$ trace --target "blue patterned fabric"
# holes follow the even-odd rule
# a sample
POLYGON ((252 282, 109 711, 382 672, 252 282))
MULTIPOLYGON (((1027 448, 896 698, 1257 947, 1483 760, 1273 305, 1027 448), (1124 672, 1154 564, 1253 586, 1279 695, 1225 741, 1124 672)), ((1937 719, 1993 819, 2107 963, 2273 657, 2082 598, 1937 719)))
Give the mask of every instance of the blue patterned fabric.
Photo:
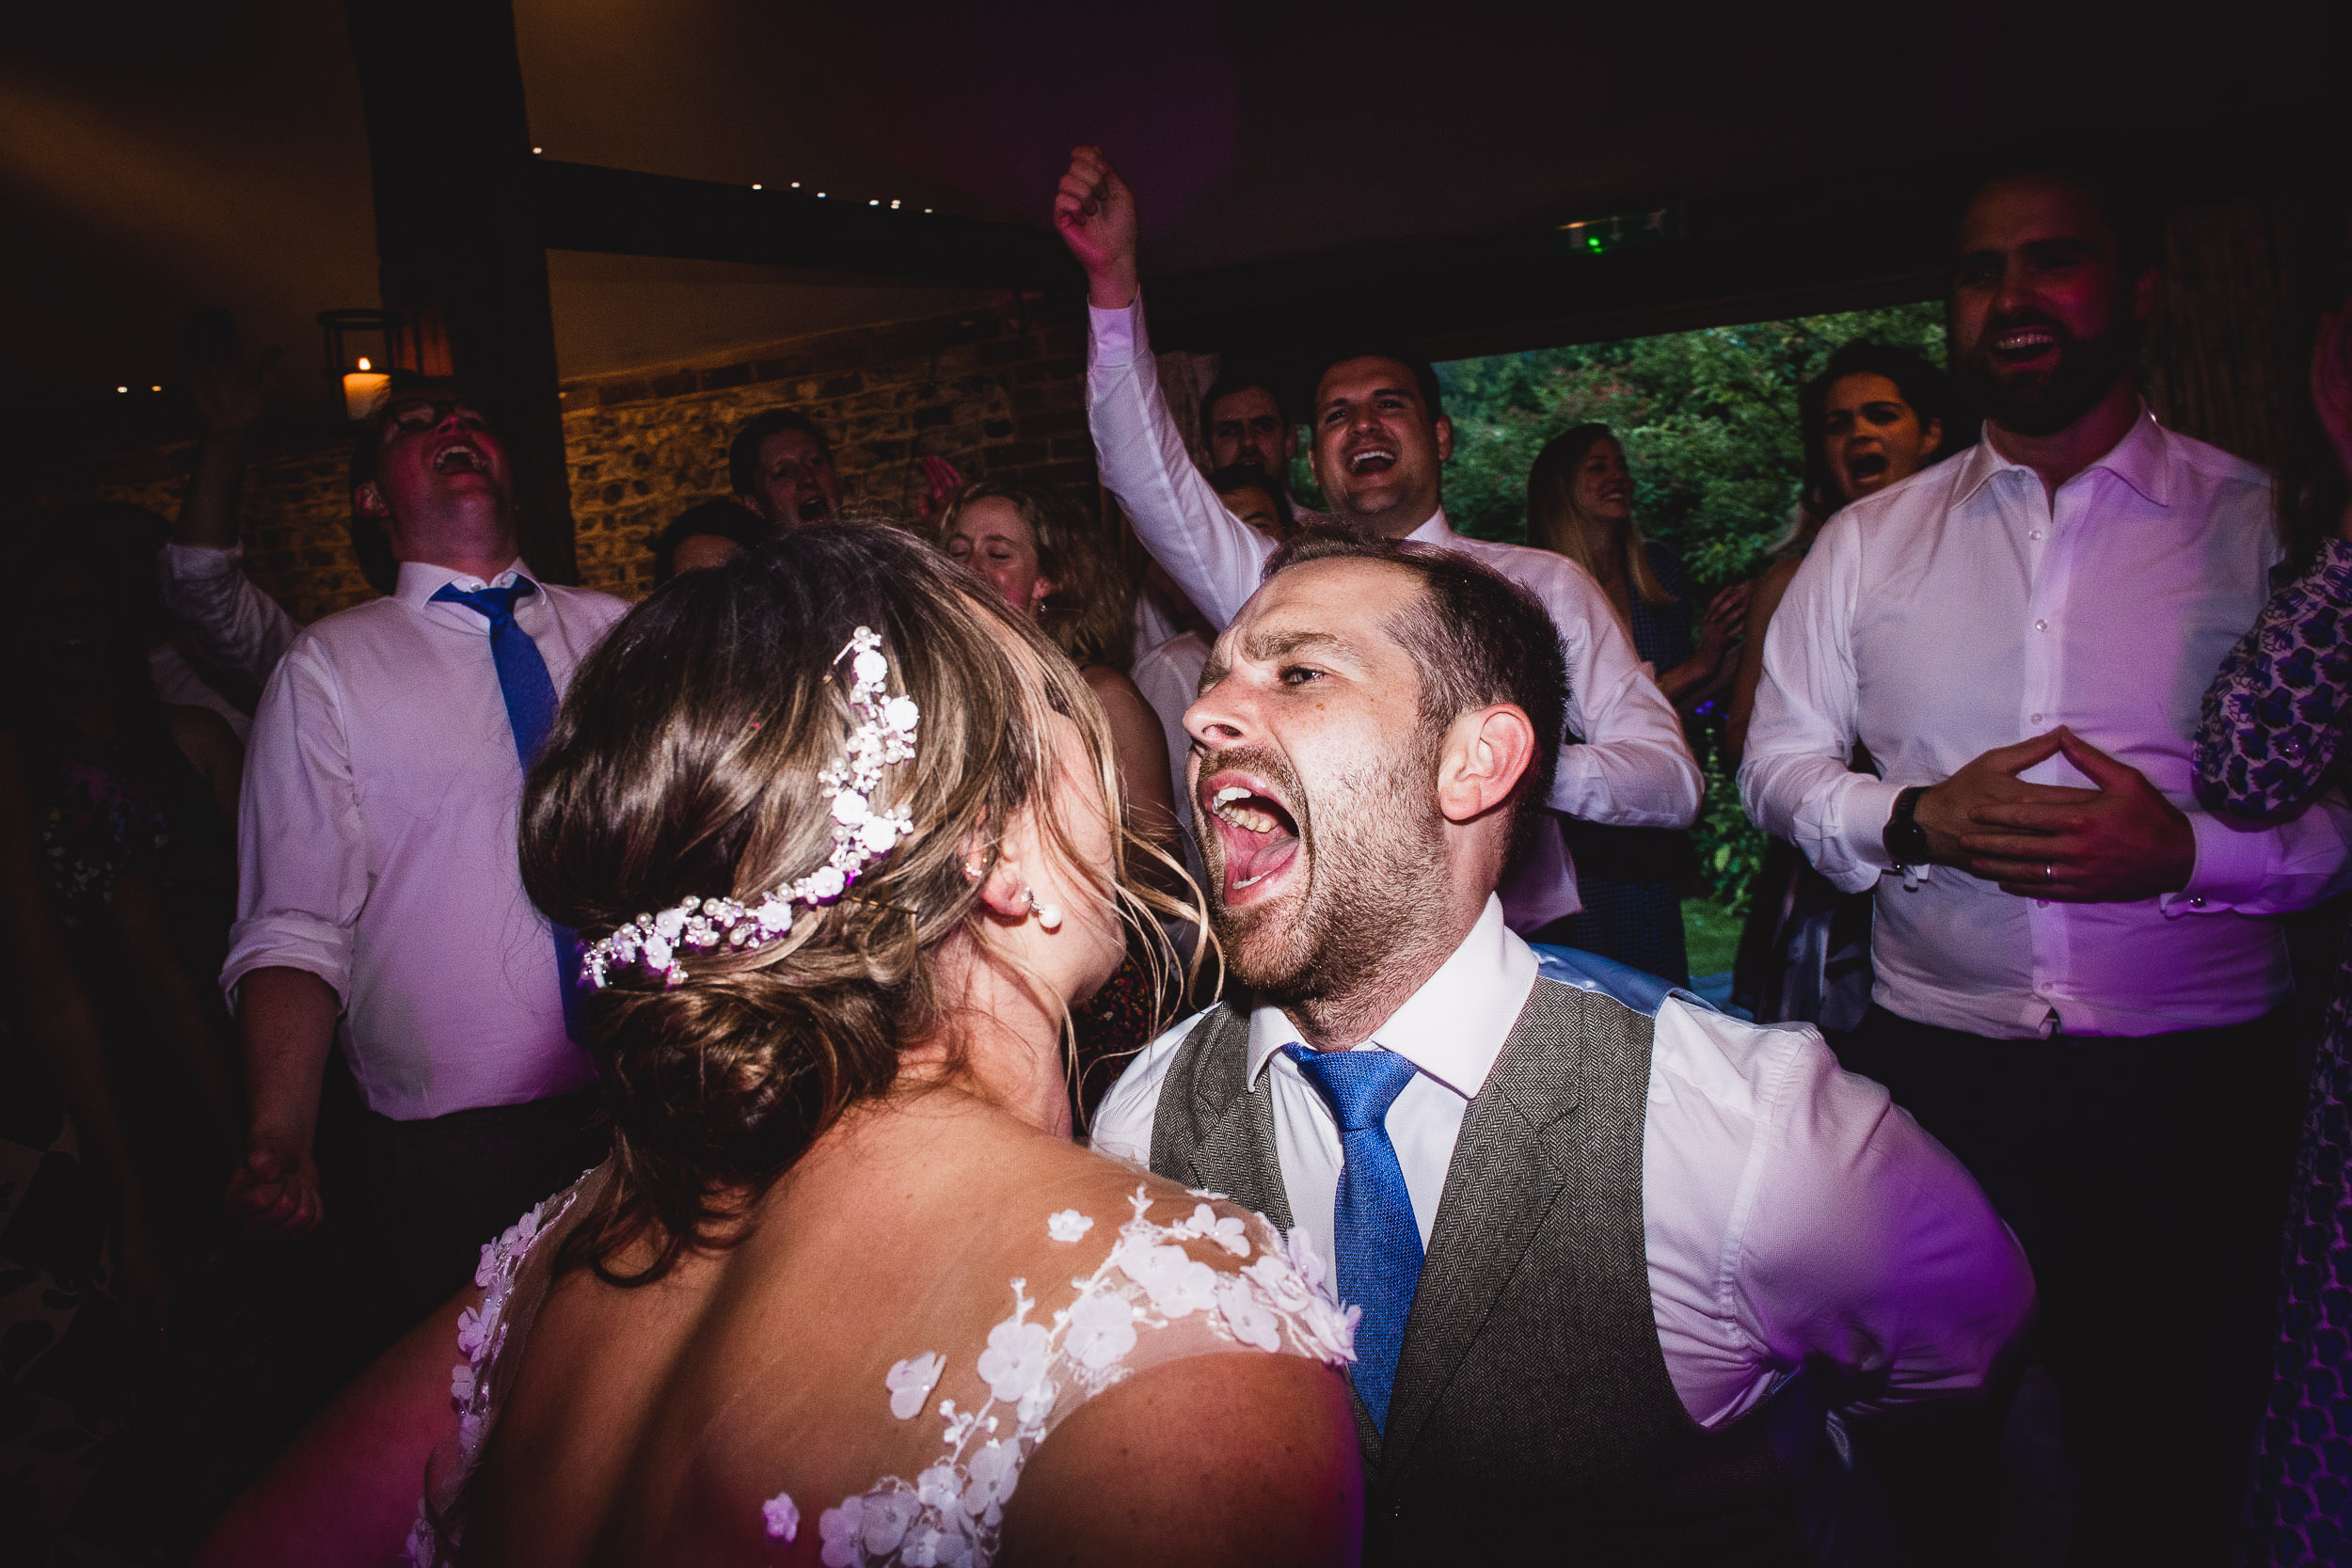
POLYGON ((1592 952, 1559 944, 1531 943, 1542 977, 1611 997, 1636 1011, 1654 1017, 1668 996, 1675 996, 1707 1011, 1722 1011, 1701 995, 1658 975, 1592 952))
MULTIPOLYGON (((513 618, 514 602, 538 592, 536 583, 518 576, 509 587, 462 591, 453 582, 441 587, 432 601, 461 604, 481 613, 488 622, 491 651, 519 761, 526 772, 551 728, 559 700, 544 658, 531 636, 513 618)), ((558 963, 559 987, 566 1034, 577 1042, 585 1039, 579 986, 580 945, 573 929, 551 926, 558 963)))
MULTIPOLYGON (((2352 1564, 2352 942, 2347 942, 2317 1049, 2291 1203, 2280 1295, 2280 1331, 2269 1405, 2261 1430, 2248 1512, 2253 1535, 2247 1560, 2253 1564, 2352 1564)), ((2298 808, 2338 776, 2352 702, 2352 543, 2330 538, 2310 574, 2280 592, 2225 663, 2206 696, 2197 749, 2199 794, 2214 809, 2262 819, 2298 808)))
POLYGON ((1343 1302, 1360 1307, 1351 1379, 1375 1427, 1383 1429, 1424 1251, 1398 1157, 1385 1126, 1385 1115, 1418 1070, 1407 1058, 1384 1050, 1318 1053, 1295 1043, 1281 1048, 1329 1106, 1341 1131, 1343 1161, 1335 1206, 1335 1247, 1338 1293, 1343 1302))

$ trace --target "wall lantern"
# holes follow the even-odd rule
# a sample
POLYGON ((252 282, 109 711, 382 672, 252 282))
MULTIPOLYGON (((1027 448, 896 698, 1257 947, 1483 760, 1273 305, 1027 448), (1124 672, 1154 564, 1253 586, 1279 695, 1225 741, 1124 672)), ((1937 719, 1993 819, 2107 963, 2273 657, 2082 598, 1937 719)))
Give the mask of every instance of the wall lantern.
POLYGON ((340 309, 321 312, 316 319, 323 334, 326 375, 338 382, 348 420, 357 424, 372 417, 389 396, 392 338, 391 320, 386 311, 366 309, 340 309))

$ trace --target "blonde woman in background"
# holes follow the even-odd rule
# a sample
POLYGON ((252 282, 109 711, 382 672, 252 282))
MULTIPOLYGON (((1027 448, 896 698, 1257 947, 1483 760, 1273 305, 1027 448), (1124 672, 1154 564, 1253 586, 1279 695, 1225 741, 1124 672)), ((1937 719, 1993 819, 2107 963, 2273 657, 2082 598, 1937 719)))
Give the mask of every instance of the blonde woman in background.
POLYGON ((1017 613, 1030 618, 1078 666, 1108 719, 1133 830, 1164 846, 1173 843, 1175 816, 1166 738, 1150 705, 1125 673, 1131 662, 1133 587, 1118 580, 1098 527, 1067 499, 1047 486, 983 480, 966 486, 945 510, 938 526, 940 542, 948 554, 978 574, 1017 613))
MULTIPOLYGON (((1632 484, 1622 447, 1608 426, 1589 422, 1570 429, 1548 443, 1531 468, 1528 484, 1528 543, 1576 560, 1601 586, 1667 699, 1687 716, 1727 688, 1737 670, 1738 633, 1749 591, 1740 584, 1715 595, 1694 638, 1692 624, 1692 589, 1673 554, 1644 538, 1632 515, 1632 484)), ((1575 864, 1582 910, 1548 927, 1534 939, 1595 952, 1683 985, 1690 981, 1679 899, 1697 871, 1688 832, 1664 829, 1611 827, 1567 817, 1563 830, 1575 864)))
MULTIPOLYGON (((1177 850, 1178 832, 1168 740, 1158 717, 1127 673, 1132 654, 1134 588, 1119 580, 1100 529, 1075 506, 1049 486, 983 480, 965 486, 946 506, 937 525, 941 546, 994 590, 1014 613, 1030 620, 1075 663, 1105 713, 1127 808, 1127 828, 1163 849, 1177 850)), ((1133 952, 1112 979, 1073 1015, 1080 1072, 1073 1091, 1078 1112, 1086 1115, 1153 1034, 1163 999, 1141 955, 1133 952)))

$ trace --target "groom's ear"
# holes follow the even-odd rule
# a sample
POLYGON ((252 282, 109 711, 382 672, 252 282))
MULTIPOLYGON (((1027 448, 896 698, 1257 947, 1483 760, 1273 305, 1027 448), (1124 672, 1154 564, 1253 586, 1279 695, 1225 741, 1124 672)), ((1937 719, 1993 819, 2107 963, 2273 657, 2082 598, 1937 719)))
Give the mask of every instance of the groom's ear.
POLYGON ((1499 704, 1461 715, 1451 727, 1440 752, 1437 784, 1438 808, 1450 823, 1466 824, 1506 803, 1532 764, 1536 742, 1533 723, 1524 710, 1512 704, 1499 704))

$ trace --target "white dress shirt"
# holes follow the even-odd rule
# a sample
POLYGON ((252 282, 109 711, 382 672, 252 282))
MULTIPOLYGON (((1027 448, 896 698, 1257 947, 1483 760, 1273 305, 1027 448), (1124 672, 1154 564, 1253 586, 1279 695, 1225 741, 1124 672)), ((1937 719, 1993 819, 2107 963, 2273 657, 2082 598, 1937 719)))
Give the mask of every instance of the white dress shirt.
POLYGON ((1130 676, 1162 724, 1168 746, 1173 788, 1180 822, 1187 832, 1193 831, 1193 813, 1187 780, 1191 740, 1183 717, 1198 696, 1200 680, 1211 651, 1210 641, 1196 630, 1178 633, 1136 657, 1130 676))
POLYGON ((184 627, 205 657, 223 669, 244 673, 258 684, 265 683, 302 626, 242 571, 243 546, 224 548, 167 543, 158 556, 162 593, 167 608, 184 627))
MULTIPOLYGON (((2247 1022, 2284 1001, 2292 990, 2284 942, 2271 915, 2311 905, 2339 885, 2351 816, 2332 800, 2286 823, 2259 828, 2206 813, 2195 802, 2192 747, 2203 695, 2222 659, 2262 610, 2279 552, 2267 478, 2260 469, 2141 417, 2108 453, 2049 495, 2039 476, 1984 443, 1847 508, 1826 525, 1772 619, 1740 786, 1748 811, 1765 830, 1789 838, 1841 890, 1875 888, 1875 1000, 1915 1021, 2000 1038, 2053 1033, 2137 1036, 2247 1022), (2196 864, 2185 890, 2131 903, 2072 903, 2016 896, 1954 867, 1894 876, 1883 834, 1900 790, 1942 782, 1980 753, 2063 726, 2143 773, 2192 823, 2196 864), (1848 769, 1857 738, 1883 770, 1883 780, 1848 769)), ((2090 782, 2059 755, 2023 773, 2027 782, 2086 786, 2090 782)))
MULTIPOLYGON (((1646 1259, 1655 1322, 1669 1375, 1687 1411, 1704 1426, 1721 1426, 1756 1406, 1786 1373, 1818 1356, 1864 1380, 1860 1410, 1978 1386, 2031 1306, 2034 1287, 2023 1253, 1964 1169, 1873 1082, 1845 1073, 1810 1026, 1750 1024, 1669 996, 1656 1019, 1641 1177, 1646 1259)), ((1506 927, 1499 899, 1494 899, 1448 962, 1359 1048, 1404 1054, 1419 1069, 1385 1118, 1426 1247, 1463 1121, 1538 977, 1534 954, 1506 927)), ((1300 1037, 1283 1012, 1268 1006, 1250 1015, 1248 1069, 1251 1085, 1271 1071, 1278 1161, 1295 1222, 1337 1278, 1333 1242, 1343 1143, 1327 1103, 1279 1048, 1300 1037)), ((1175 1050, 1195 1022, 1188 1019, 1146 1049, 1104 1100, 1091 1139, 1097 1149, 1148 1164, 1157 1099, 1175 1050)))
POLYGON ((230 726, 242 745, 249 738, 251 719, 211 686, 178 649, 167 641, 148 650, 147 661, 151 683, 159 701, 167 705, 208 708, 222 718, 230 726))
MULTIPOLYGON (((488 583, 423 563, 403 562, 395 594, 328 616, 297 635, 269 681, 256 715, 239 814, 240 909, 222 981, 233 1006, 243 975, 271 966, 305 970, 327 981, 343 1004, 340 1038, 367 1105, 392 1119, 410 1120, 565 1093, 594 1080, 592 1060, 566 1037, 551 929, 521 889, 516 840, 522 776, 483 614, 462 604, 429 602, 444 585, 505 587, 529 570, 519 562, 488 583)), ((560 696, 581 659, 628 606, 604 594, 544 583, 515 606, 515 621, 535 642, 560 696)))
MULTIPOLYGON (((1699 811, 1704 784, 1675 711, 1647 673, 1602 590, 1574 561, 1551 552, 1454 534, 1440 509, 1407 538, 1470 555, 1534 594, 1551 616, 1561 637, 1568 681, 1567 728, 1583 740, 1563 745, 1549 805, 1570 816, 1620 826, 1687 828, 1699 811)), ((1195 466, 1161 396, 1139 298, 1124 310, 1089 309, 1089 409, 1103 483, 1119 500, 1145 546, 1220 631, 1257 590, 1274 543, 1232 516, 1195 466)), ((1539 833, 1535 856, 1515 870, 1503 893, 1511 925, 1526 931, 1581 909, 1572 867, 1557 832, 1539 833)))

